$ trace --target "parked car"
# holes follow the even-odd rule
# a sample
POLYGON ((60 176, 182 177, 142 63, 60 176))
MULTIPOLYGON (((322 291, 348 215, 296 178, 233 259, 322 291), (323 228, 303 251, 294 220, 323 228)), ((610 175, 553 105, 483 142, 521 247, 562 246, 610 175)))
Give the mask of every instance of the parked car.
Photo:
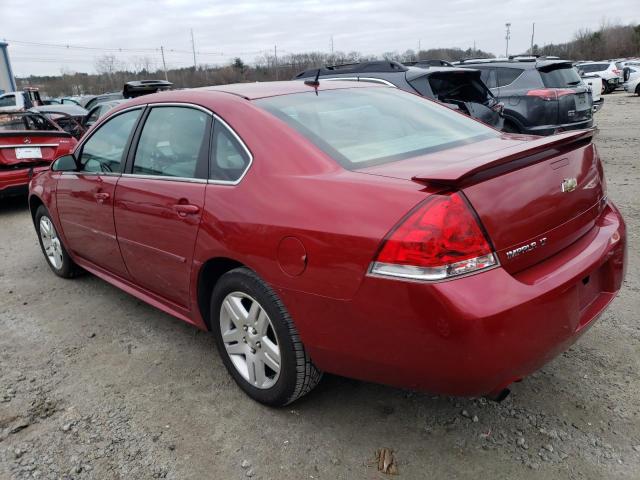
POLYGON ((21 91, 9 92, 0 95, 0 112, 4 111, 11 112, 22 110, 26 110, 35 106, 40 106, 44 104, 40 97, 38 89, 33 88, 26 88, 21 91))
POLYGON ((53 121, 63 129, 77 139, 81 137, 85 130, 83 124, 88 112, 83 108, 77 105, 64 104, 53 105, 34 107, 29 111, 38 112, 46 116, 53 121))
POLYGON ((122 92, 110 92, 112 93, 107 93, 95 96, 84 105, 84 108, 89 111, 93 109, 97 105, 102 103, 109 102, 115 100, 119 100, 124 98, 122 92))
POLYGON ((570 62, 556 59, 528 57, 508 60, 496 59, 466 60, 460 64, 480 70, 482 79, 504 106, 505 131, 538 135, 550 135, 569 130, 589 128, 593 126, 593 101, 588 89, 570 62))
POLYGON ((624 275, 626 235, 623 219, 606 194, 602 163, 592 142, 593 131, 570 132, 544 138, 505 134, 402 89, 367 83, 324 81, 249 83, 161 93, 130 101, 106 113, 70 154, 58 158, 51 169, 32 178, 29 205, 46 262, 57 276, 74 277, 82 268, 198 328, 212 331, 224 364, 240 387, 254 399, 270 405, 286 405, 310 391, 319 382, 322 371, 381 383, 455 395, 505 395, 504 387, 537 369, 570 346, 591 325, 620 289, 624 275))
POLYGON ((592 73, 601 77, 603 80, 602 94, 607 94, 613 92, 623 81, 622 70, 617 67, 615 62, 605 61, 601 62, 580 62, 576 65, 578 69, 586 74, 592 73))
POLYGON ((317 77, 323 80, 331 80, 368 82, 389 85, 436 100, 462 112, 498 129, 502 129, 503 121, 501 114, 503 106, 483 83, 480 78, 480 74, 477 70, 431 65, 436 62, 447 63, 440 60, 416 62, 408 66, 392 61, 374 61, 309 69, 296 75, 295 80, 309 80, 317 77))
POLYGON ((97 122, 97 120, 109 111, 119 105, 125 102, 126 100, 123 99, 119 100, 115 100, 102 102, 97 104, 89 110, 82 123, 85 129, 90 127, 97 122))
POLYGON ((603 82, 602 78, 597 75, 593 74, 587 74, 579 72, 582 80, 584 84, 588 86, 591 93, 593 105, 593 109, 594 113, 595 113, 601 109, 604 103, 604 99, 602 96, 602 88, 603 82))
POLYGON ((29 181, 35 173, 48 169, 51 162, 59 156, 68 154, 77 142, 67 133, 63 131, 55 124, 39 113, 19 111, 9 112, 0 112, 0 198, 11 195, 26 194, 29 181))
POLYGON ((634 93, 640 96, 640 75, 633 77, 629 80, 623 84, 623 88, 626 92, 630 93, 634 93))
POLYGON ((122 95, 125 98, 135 98, 139 96, 172 89, 173 83, 163 80, 140 80, 138 81, 131 81, 124 84, 122 95))

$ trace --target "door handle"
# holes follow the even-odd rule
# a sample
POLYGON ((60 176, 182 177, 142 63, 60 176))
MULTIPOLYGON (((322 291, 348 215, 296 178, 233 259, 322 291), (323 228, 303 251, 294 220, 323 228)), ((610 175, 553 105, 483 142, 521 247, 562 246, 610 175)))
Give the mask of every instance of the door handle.
POLYGON ((98 203, 102 204, 110 198, 110 194, 106 192, 99 192, 94 194, 94 197, 98 203))
POLYGON ((201 208, 196 205, 188 204, 176 204, 174 205, 174 209, 178 214, 179 216, 184 217, 188 215, 189 214, 195 214, 199 213, 200 209, 201 208))

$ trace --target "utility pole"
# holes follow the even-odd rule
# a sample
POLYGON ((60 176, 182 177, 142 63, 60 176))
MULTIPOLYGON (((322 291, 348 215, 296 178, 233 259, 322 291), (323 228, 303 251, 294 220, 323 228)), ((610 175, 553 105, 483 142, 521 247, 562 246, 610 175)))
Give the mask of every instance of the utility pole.
POLYGON ((165 80, 168 81, 167 69, 165 59, 163 46, 160 47, 162 59, 164 72, 165 74, 165 80))
POLYGON ((535 52, 533 51, 534 43, 535 26, 535 22, 533 22, 532 27, 531 45, 530 49, 530 53, 533 55, 535 52))
POLYGON ((473 46, 473 54, 475 57, 476 47, 476 42, 474 39, 473 46))
POLYGON ((275 79, 278 80, 278 64, 277 49, 277 45, 274 45, 274 50, 275 68, 275 79))
POLYGON ((331 35, 330 40, 331 54, 332 58, 334 54, 334 44, 333 35, 331 35))
POLYGON ((195 49, 195 45, 194 38, 193 29, 191 29, 191 38, 193 55, 194 69, 195 70, 197 69, 196 54, 195 49))
POLYGON ((510 31, 511 23, 505 23, 506 30, 505 41, 506 39, 506 44, 505 57, 508 58, 508 54, 510 35, 510 31))

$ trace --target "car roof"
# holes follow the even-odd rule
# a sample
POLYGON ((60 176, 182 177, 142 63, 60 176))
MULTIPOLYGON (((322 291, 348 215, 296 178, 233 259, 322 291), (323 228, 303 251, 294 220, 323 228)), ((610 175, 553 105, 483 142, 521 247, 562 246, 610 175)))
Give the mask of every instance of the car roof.
POLYGON ((572 65, 569 60, 557 59, 541 59, 521 60, 513 59, 515 60, 503 59, 494 60, 490 59, 479 59, 477 60, 467 60, 460 63, 459 66, 469 66, 472 68, 476 67, 477 68, 489 66, 493 66, 514 68, 518 68, 523 70, 536 69, 543 69, 553 65, 562 64, 572 65))
MULTIPOLYGON (((196 88, 190 91, 201 91, 222 92, 232 94, 249 100, 253 100, 261 98, 293 94, 314 91, 315 87, 302 81, 275 81, 271 82, 240 83, 196 88)), ((334 90, 350 88, 390 88, 383 85, 370 84, 372 83, 362 84, 348 81, 342 82, 338 81, 324 82, 320 81, 317 90, 322 91, 334 90)), ((162 95, 166 98, 167 92, 163 92, 156 95, 162 95)), ((173 96, 179 92, 172 92, 173 96)), ((185 90, 181 92, 187 92, 190 90, 185 90)))

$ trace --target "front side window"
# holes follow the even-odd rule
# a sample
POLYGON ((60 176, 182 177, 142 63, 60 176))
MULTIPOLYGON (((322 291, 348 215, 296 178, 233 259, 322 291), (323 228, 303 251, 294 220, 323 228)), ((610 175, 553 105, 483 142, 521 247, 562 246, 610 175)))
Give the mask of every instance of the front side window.
POLYGON ((7 107, 16 106, 16 102, 15 95, 7 95, 7 96, 0 98, 0 107, 7 107))
POLYGON ((125 148, 127 144, 132 131, 141 112, 140 108, 117 115, 101 125, 83 146, 80 158, 80 171, 91 172, 119 173, 125 152, 125 148))
POLYGON ((214 137, 213 139, 209 179, 228 182, 235 182, 240 179, 249 165, 250 161, 250 156, 244 147, 227 127, 221 121, 216 121, 214 128, 214 137))
POLYGON ((206 136, 210 116, 201 110, 185 107, 162 107, 153 108, 146 120, 140 136, 134 160, 132 173, 137 174, 169 177, 198 178, 197 169, 200 158, 208 153, 209 142, 206 136))
POLYGON ((398 89, 370 87, 366 88, 320 91, 317 96, 314 92, 309 92, 272 97, 255 100, 256 104, 288 124, 347 169, 354 169, 391 162, 500 136, 494 130, 445 107, 398 89))

